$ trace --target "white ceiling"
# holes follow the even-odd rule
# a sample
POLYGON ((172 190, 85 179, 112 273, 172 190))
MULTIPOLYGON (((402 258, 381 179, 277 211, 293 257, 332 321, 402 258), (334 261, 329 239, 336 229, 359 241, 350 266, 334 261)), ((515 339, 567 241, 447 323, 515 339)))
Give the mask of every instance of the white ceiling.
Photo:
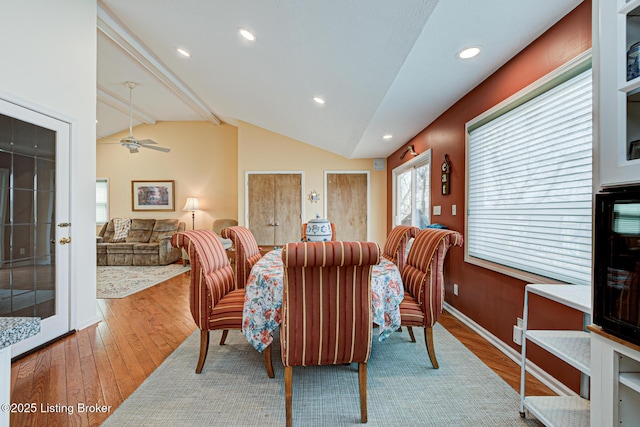
POLYGON ((390 155, 582 1, 576 0, 265 0, 98 0, 97 135, 106 136, 129 129, 129 93, 125 81, 137 83, 133 96, 135 125, 143 122, 208 120, 214 123, 225 122, 233 125, 243 121, 350 158, 381 158, 390 155), (456 58, 457 51, 472 44, 483 48, 479 56, 465 61, 456 58), (238 27, 250 28, 258 39, 248 43, 237 34, 238 27), (181 46, 193 55, 187 59, 175 51, 181 46), (323 107, 313 102, 313 96, 322 96, 327 102, 323 107), (383 134, 393 134, 392 140, 383 140, 383 134))

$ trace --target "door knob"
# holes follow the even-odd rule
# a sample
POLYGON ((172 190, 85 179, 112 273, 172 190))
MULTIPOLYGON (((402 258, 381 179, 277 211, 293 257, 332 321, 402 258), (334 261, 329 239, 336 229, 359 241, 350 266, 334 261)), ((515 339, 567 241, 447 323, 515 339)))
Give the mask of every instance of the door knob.
POLYGON ((69 244, 71 242, 71 238, 69 237, 64 237, 60 239, 60 244, 62 245, 69 244))
POLYGON ((279 226, 279 223, 275 222, 277 223, 274 223, 274 226, 279 226))

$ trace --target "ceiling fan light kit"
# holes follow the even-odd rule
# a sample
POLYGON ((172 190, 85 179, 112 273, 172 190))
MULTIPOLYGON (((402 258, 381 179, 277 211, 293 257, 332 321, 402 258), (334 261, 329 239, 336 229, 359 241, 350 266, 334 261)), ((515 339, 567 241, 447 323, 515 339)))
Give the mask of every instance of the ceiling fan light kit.
POLYGON ((119 144, 129 149, 130 153, 137 153, 139 152, 138 148, 147 148, 167 153, 170 152, 170 148, 161 147, 154 144, 158 144, 151 139, 137 140, 133 135, 133 113, 132 90, 136 87, 136 83, 128 80, 125 84, 129 89, 130 113, 130 117, 129 136, 121 139, 119 144))

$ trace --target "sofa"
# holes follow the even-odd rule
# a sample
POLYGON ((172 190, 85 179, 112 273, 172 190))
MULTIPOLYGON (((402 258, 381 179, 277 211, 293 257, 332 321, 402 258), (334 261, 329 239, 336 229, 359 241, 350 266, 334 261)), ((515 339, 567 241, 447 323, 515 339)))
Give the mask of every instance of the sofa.
POLYGON ((97 266, 142 266, 165 265, 173 263, 181 259, 182 251, 178 248, 173 248, 170 241, 172 235, 185 230, 185 223, 175 219, 143 219, 113 218, 103 226, 97 237, 97 266))

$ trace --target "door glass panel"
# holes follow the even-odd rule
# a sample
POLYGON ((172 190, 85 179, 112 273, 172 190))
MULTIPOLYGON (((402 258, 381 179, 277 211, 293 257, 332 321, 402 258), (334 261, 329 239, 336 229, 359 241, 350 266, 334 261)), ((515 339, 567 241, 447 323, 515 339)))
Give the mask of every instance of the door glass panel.
POLYGON ((398 224, 405 225, 411 225, 412 221, 411 178, 411 169, 398 175, 397 182, 397 196, 398 194, 397 206, 398 224))
POLYGON ((416 189, 415 196, 416 201, 415 205, 417 218, 415 220, 414 225, 418 226, 421 230, 430 224, 429 215, 429 210, 430 202, 429 198, 430 194, 429 188, 430 182, 429 164, 424 164, 415 168, 416 189))
POLYGON ((0 114, 0 316, 34 316, 45 319, 55 314, 56 271, 55 266, 55 166, 56 139, 54 131, 0 114))

